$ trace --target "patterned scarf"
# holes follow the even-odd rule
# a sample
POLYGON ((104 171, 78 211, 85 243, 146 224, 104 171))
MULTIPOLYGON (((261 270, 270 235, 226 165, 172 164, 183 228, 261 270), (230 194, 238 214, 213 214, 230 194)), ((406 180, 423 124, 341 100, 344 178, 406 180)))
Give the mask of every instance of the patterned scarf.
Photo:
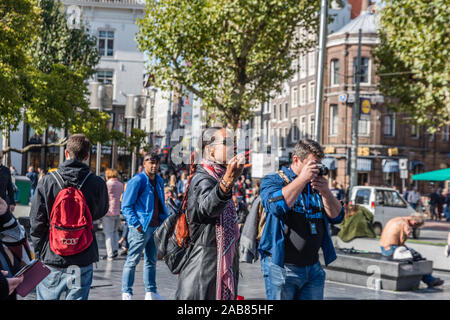
MULTIPOLYGON (((230 199, 226 205, 216 224, 217 259, 216 300, 230 300, 235 299, 235 295, 236 291, 234 277, 233 262, 235 254, 235 243, 239 237, 239 228, 237 222, 238 217, 237 217, 233 201, 230 199)), ((205 170, 218 181, 220 181, 221 177, 225 174, 226 168, 207 160, 203 159, 201 163, 205 170)))

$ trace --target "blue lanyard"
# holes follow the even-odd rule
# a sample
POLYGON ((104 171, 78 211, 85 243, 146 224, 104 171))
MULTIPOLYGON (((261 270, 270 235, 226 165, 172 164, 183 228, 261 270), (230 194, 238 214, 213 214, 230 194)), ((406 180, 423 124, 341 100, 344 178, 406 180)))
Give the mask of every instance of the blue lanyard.
MULTIPOLYGON (((308 188, 308 193, 306 199, 307 199, 306 201, 302 191, 301 197, 302 195, 303 202, 307 211, 307 213, 310 208, 310 185, 309 183, 307 184, 308 188)), ((293 172, 291 167, 289 167, 289 170, 292 175, 296 175, 293 172)))
POLYGON ((304 196, 302 192, 302 198, 304 202, 305 206, 306 209, 309 214, 310 206, 310 186, 308 182, 308 190, 307 197, 304 196))

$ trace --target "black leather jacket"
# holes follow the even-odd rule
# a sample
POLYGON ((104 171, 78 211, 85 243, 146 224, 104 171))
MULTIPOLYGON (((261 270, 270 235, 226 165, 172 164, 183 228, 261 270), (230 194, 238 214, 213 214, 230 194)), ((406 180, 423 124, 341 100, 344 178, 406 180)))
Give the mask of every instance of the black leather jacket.
POLYGON ((7 203, 11 205, 15 205, 16 204, 14 198, 14 190, 10 169, 0 164, 0 197, 4 199, 7 203))
MULTIPOLYGON (((231 193, 225 194, 221 189, 218 181, 208 174, 203 167, 199 165, 190 185, 188 193, 188 204, 187 206, 189 230, 191 235, 201 232, 190 253, 189 259, 185 264, 178 277, 178 284, 175 299, 182 300, 216 300, 217 249, 216 244, 216 223, 220 215, 223 211, 227 203, 231 198, 231 193)), ((239 242, 237 238, 236 244, 236 252, 233 266, 236 292, 237 292, 239 268, 238 249, 239 242)))

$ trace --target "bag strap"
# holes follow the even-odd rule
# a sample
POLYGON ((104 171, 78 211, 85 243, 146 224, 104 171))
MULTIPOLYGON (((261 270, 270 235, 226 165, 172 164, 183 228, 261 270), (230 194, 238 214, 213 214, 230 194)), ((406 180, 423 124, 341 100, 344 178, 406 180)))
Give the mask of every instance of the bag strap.
POLYGON ((82 190, 80 189, 82 188, 84 184, 87 180, 90 175, 92 175, 92 172, 90 171, 89 170, 88 174, 87 174, 82 182, 78 187, 78 189, 82 190))
POLYGON ((59 173, 58 171, 53 171, 49 173, 51 174, 51 176, 55 179, 57 183, 60 188, 60 189, 64 189, 64 185, 65 183, 62 177, 59 173))
MULTIPOLYGON (((50 172, 51 176, 53 176, 56 181, 58 185, 61 189, 64 189, 65 183, 65 181, 59 172, 57 170, 55 171, 50 172)), ((80 191, 81 189, 88 178, 92 173, 90 170, 81 183, 76 186, 80 191)))
POLYGON ((279 175, 283 180, 285 184, 286 185, 287 185, 291 182, 284 172, 281 170, 279 170, 278 173, 279 175))

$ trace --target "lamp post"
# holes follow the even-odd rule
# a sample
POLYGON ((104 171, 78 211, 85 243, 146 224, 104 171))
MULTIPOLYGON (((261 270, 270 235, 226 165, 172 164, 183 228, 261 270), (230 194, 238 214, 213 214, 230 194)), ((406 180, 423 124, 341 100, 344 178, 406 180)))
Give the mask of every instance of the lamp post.
POLYGON ((322 0, 321 3, 320 24, 319 45, 319 53, 318 60, 317 77, 316 82, 317 86, 315 102, 316 102, 315 111, 315 140, 320 144, 321 134, 321 118, 322 108, 323 100, 322 102, 323 88, 323 79, 325 60, 326 43, 327 33, 328 7, 328 0, 322 0))
MULTIPOLYGON (((143 98, 148 96, 139 95, 127 94, 125 113, 124 117, 127 119, 131 119, 132 124, 131 128, 140 127, 140 123, 139 122, 140 118, 144 116, 145 110, 143 102, 143 98)), ((136 169, 136 159, 137 147, 134 147, 132 154, 132 160, 130 176, 134 176, 136 169)))
MULTIPOLYGON (((112 84, 106 84, 98 82, 89 82, 90 94, 90 108, 97 110, 100 112, 107 111, 112 111, 112 104, 113 88, 112 84)), ((96 175, 100 175, 101 163, 101 158, 102 146, 100 142, 97 142, 96 161, 96 175)))

